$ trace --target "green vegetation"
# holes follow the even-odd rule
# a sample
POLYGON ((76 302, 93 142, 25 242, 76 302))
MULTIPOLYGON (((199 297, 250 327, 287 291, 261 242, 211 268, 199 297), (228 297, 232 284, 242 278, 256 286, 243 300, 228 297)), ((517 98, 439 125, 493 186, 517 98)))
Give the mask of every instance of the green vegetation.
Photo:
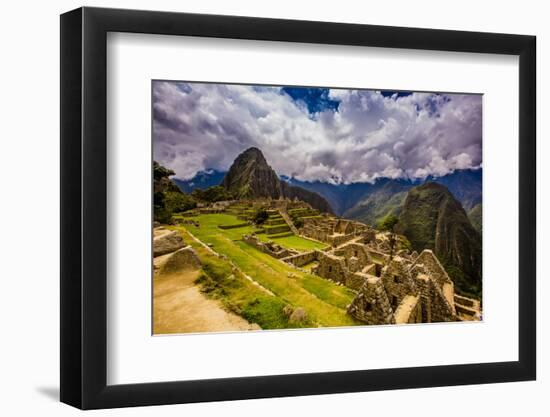
POLYGON ((453 262, 445 258, 440 260, 445 269, 449 276, 452 280, 455 285, 455 292, 461 295, 477 299, 482 299, 482 290, 481 285, 476 284, 472 284, 467 278, 464 273, 462 269, 453 262))
POLYGON ((300 228, 304 226, 304 222, 302 218, 296 218, 292 220, 295 227, 299 229, 300 228))
POLYGON ((399 216, 404 202, 407 195, 408 186, 399 184, 395 182, 391 181, 379 189, 371 193, 365 198, 357 203, 351 208, 345 211, 343 216, 347 218, 352 218, 373 226, 379 224, 388 215, 399 216))
POLYGON ((482 204, 480 203, 474 206, 468 213, 468 217, 473 227, 481 234, 482 232, 482 204))
POLYGON ((442 263, 455 285, 455 290, 461 294, 480 297, 482 284, 481 279, 482 259, 481 236, 473 227, 462 206, 444 186, 434 183, 426 183, 410 190, 403 208, 396 231, 408 238, 413 248, 418 252, 424 249, 431 249, 442 263))
POLYGON ((288 232, 291 228, 285 223, 286 224, 271 226, 265 226, 263 227, 268 235, 272 235, 277 234, 288 232))
MULTIPOLYGON (((226 214, 205 214, 191 218, 199 221, 200 227, 191 225, 173 227, 183 233, 187 231, 203 242, 210 245, 216 252, 228 258, 222 259, 210 254, 203 246, 193 241, 203 265, 203 273, 199 280, 204 292, 208 295, 219 299, 231 310, 266 329, 292 327, 341 326, 358 324, 346 313, 345 308, 352 300, 355 294, 351 290, 310 274, 298 270, 252 247, 241 240, 242 233, 252 233, 253 225, 240 228, 220 229, 218 225, 238 223, 234 216, 226 214), (305 308, 309 319, 299 325, 289 324, 282 310, 286 305, 305 308), (250 283, 241 272, 272 292, 273 297, 250 283), (248 283, 255 288, 250 295, 248 283), (238 267, 238 270, 231 267, 231 262, 238 267)), ((324 245, 294 235, 277 239, 277 243, 287 247, 293 247, 299 250, 309 250, 323 247, 324 245)))
POLYGON ((292 209, 288 210, 288 212, 289 216, 293 219, 308 217, 320 216, 319 215, 319 211, 315 209, 305 208, 295 208, 297 209, 292 209))
POLYGON ((173 213, 182 212, 196 207, 196 202, 188 195, 180 191, 176 184, 171 181, 169 177, 175 174, 173 171, 162 166, 155 161, 153 164, 153 177, 154 181, 153 188, 154 220, 161 223, 170 224, 172 220, 173 213))
POLYGON ((331 285, 326 285, 327 280, 315 275, 306 274, 302 282, 304 288, 321 299, 331 303, 332 304, 345 310, 350 303, 350 298, 353 299, 356 294, 346 287, 343 287, 331 285))
POLYGON ((193 190, 191 195, 195 200, 203 202, 211 203, 221 201, 231 200, 234 199, 234 195, 221 186, 214 186, 204 189, 197 189, 193 190))
POLYGON ((164 197, 164 201, 165 207, 168 211, 174 213, 178 213, 193 209, 197 206, 196 202, 192 197, 187 194, 180 192, 175 192, 171 191, 165 193, 164 197))
POLYGON ((254 214, 253 221, 254 223, 258 225, 260 225, 264 223, 268 220, 269 216, 269 215, 265 209, 260 209, 254 214))
POLYGON ((261 240, 266 240, 271 239, 276 243, 284 247, 290 249, 294 249, 303 252, 314 250, 316 249, 321 250, 325 249, 328 245, 316 241, 300 237, 292 234, 288 236, 283 236, 284 234, 279 235, 259 236, 261 240))
POLYGON ((378 226, 379 230, 388 231, 392 231, 394 230, 394 226, 398 223, 399 219, 398 217, 392 214, 387 214, 380 222, 378 226))
POLYGON ((307 321, 299 324, 290 324, 282 309, 287 305, 282 299, 270 295, 247 279, 238 269, 234 269, 229 261, 213 254, 202 245, 192 239, 182 227, 172 227, 182 234, 186 242, 190 243, 199 257, 203 266, 201 273, 196 282, 201 286, 201 291, 210 297, 221 301, 225 308, 243 317, 251 323, 255 323, 265 329, 274 329, 293 328, 302 326, 310 327, 311 323, 307 321))

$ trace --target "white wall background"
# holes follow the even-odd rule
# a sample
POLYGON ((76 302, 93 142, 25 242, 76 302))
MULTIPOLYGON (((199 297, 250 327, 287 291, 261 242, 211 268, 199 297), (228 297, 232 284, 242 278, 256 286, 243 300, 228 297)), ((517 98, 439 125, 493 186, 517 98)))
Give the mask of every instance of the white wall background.
MULTIPOLYGON (((2 201, 0 206, 1 264, 0 310, 2 337, 0 345, 0 409, 3 415, 75 415, 77 411, 58 402, 59 272, 59 14, 82 5, 78 1, 61 0, 54 3, 33 1, 4 3, 0 22, 1 62, 0 118, 2 126, 0 174, 2 201)), ((489 2, 466 0, 455 2, 398 0, 370 3, 350 0, 303 2, 281 0, 269 2, 250 0, 202 0, 198 2, 167 0, 148 1, 144 0, 98 1, 88 0, 88 6, 116 7, 364 23, 390 25, 533 34, 538 36, 538 77, 539 245, 538 254, 541 261, 550 247, 550 221, 539 214, 550 210, 550 196, 544 186, 550 179, 550 166, 542 164, 550 149, 542 140, 549 127, 548 122, 541 119, 547 104, 541 99, 550 93, 550 83, 543 77, 544 70, 548 74, 550 33, 543 2, 533 0, 489 2)), ((550 293, 550 285, 547 279, 550 267, 539 262, 538 309, 538 382, 321 396, 101 411, 93 414, 156 416, 186 414, 200 416, 296 415, 311 413, 320 416, 331 416, 349 413, 387 414, 463 416, 468 408, 471 415, 544 415, 550 408, 545 394, 550 390, 550 365, 547 357, 550 341, 550 313, 541 294, 550 293)))

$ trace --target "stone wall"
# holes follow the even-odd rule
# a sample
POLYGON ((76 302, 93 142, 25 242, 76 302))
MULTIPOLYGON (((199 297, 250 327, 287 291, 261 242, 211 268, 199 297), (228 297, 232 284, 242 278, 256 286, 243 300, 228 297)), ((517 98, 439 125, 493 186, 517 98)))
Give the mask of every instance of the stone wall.
POLYGON ((280 259, 297 267, 301 267, 317 260, 319 256, 319 251, 310 251, 287 257, 280 259))
POLYGON ((355 272, 347 275, 346 281, 345 283, 346 287, 350 288, 356 291, 358 291, 362 288, 366 281, 370 278, 377 278, 373 275, 367 274, 360 272, 355 272))
POLYGON ((334 251, 335 255, 344 257, 347 259, 356 258, 358 262, 358 270, 361 270, 370 262, 369 257, 364 245, 356 243, 350 243, 343 246, 334 251))
POLYGON ((384 264, 389 260, 389 255, 385 254, 384 253, 370 248, 366 248, 366 251, 369 258, 373 263, 384 264))
POLYGON ((381 279, 376 277, 371 277, 366 280, 357 297, 351 303, 347 310, 350 315, 356 319, 367 324, 373 325, 378 324, 394 324, 393 312, 382 283, 381 279))
POLYGON ((427 273, 442 287, 444 283, 452 282, 445 270, 437 258, 431 250, 426 249, 415 259, 414 264, 422 264, 427 273))
POLYGON ((431 282, 432 284, 430 288, 431 304, 431 314, 433 322, 445 322, 456 321, 456 317, 453 306, 450 305, 444 296, 441 290, 436 283, 432 280, 431 282))
POLYGON ((332 234, 327 236, 327 242, 333 246, 334 247, 341 245, 357 237, 353 234, 344 234, 346 235, 338 234, 332 234))
POLYGON ((431 276, 423 273, 418 273, 415 279, 415 283, 419 291, 421 297, 422 311, 422 322, 428 323, 435 322, 443 322, 456 321, 456 317, 453 306, 449 305, 441 290, 438 285, 431 276))
POLYGON ((243 241, 248 244, 265 253, 277 259, 281 259, 296 254, 296 252, 286 249, 272 242, 262 242, 257 236, 251 235, 243 235, 243 241))
POLYGON ((385 267, 383 269, 381 276, 385 289, 393 309, 396 309, 405 297, 409 295, 416 295, 418 291, 414 282, 410 274, 408 266, 402 258, 396 257, 385 267))
POLYGON ((347 269, 345 265, 344 258, 322 252, 319 252, 319 258, 318 256, 319 265, 315 269, 315 273, 320 276, 327 279, 340 283, 345 284, 347 276, 347 269))
POLYGON ((403 299, 398 306, 396 310, 394 310, 394 319, 396 324, 402 324, 413 323, 417 322, 418 316, 422 317, 421 316, 420 311, 420 295, 406 295, 403 299))

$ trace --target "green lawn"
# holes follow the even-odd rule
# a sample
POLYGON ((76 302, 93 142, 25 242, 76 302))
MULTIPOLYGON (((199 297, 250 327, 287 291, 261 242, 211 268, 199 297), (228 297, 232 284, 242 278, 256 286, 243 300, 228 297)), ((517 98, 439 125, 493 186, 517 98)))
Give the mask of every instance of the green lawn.
MULTIPOLYGON (((327 245, 319 242, 303 238, 299 236, 294 235, 290 236, 277 238, 276 237, 272 238, 272 241, 286 248, 293 249, 300 251, 310 251, 316 249, 322 250, 327 247, 327 245)), ((264 235, 259 235, 261 240, 268 240, 270 236, 264 235)))
MULTIPOLYGON (((332 282, 310 274, 302 272, 290 266, 259 251, 240 240, 243 233, 251 233, 253 226, 222 230, 216 226, 223 224, 235 224, 240 222, 234 216, 223 214, 198 215, 195 219, 199 221, 200 227, 189 225, 175 227, 185 233, 185 229, 203 242, 211 245, 215 251, 226 256, 239 267, 241 271, 275 294, 272 298, 277 300, 277 306, 289 304, 295 307, 303 307, 307 312, 311 326, 346 326, 358 324, 346 313, 345 308, 353 300, 355 293, 345 287, 336 285, 332 282)), ((319 243, 295 236, 291 236, 275 240, 282 245, 303 250, 307 250, 324 246, 319 243)), ((284 321, 274 313, 271 308, 272 315, 268 322, 258 323, 262 328, 277 328, 284 327, 284 321), (270 327, 269 321, 277 324, 270 327)), ((262 312, 262 302, 265 302, 265 297, 260 297, 254 306, 262 312)), ((236 312, 241 308, 237 306, 236 312)), ((246 314, 240 314, 247 318, 246 314)))

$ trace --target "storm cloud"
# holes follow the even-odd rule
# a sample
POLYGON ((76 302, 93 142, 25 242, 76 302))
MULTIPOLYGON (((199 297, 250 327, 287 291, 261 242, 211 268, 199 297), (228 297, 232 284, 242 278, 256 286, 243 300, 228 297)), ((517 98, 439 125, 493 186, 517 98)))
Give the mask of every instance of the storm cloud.
POLYGON ((370 182, 382 177, 397 178, 422 178, 429 175, 442 176, 457 169, 478 168, 482 163, 482 97, 477 95, 416 93, 389 95, 380 91, 332 89, 321 95, 303 95, 321 97, 323 102, 316 103, 306 102, 290 95, 283 88, 234 85, 153 81, 153 147, 155 160, 175 171, 177 179, 189 179, 199 171, 210 169, 226 171, 239 153, 252 146, 260 148, 269 163, 279 175, 291 176, 304 181, 321 181, 335 183, 370 182))

